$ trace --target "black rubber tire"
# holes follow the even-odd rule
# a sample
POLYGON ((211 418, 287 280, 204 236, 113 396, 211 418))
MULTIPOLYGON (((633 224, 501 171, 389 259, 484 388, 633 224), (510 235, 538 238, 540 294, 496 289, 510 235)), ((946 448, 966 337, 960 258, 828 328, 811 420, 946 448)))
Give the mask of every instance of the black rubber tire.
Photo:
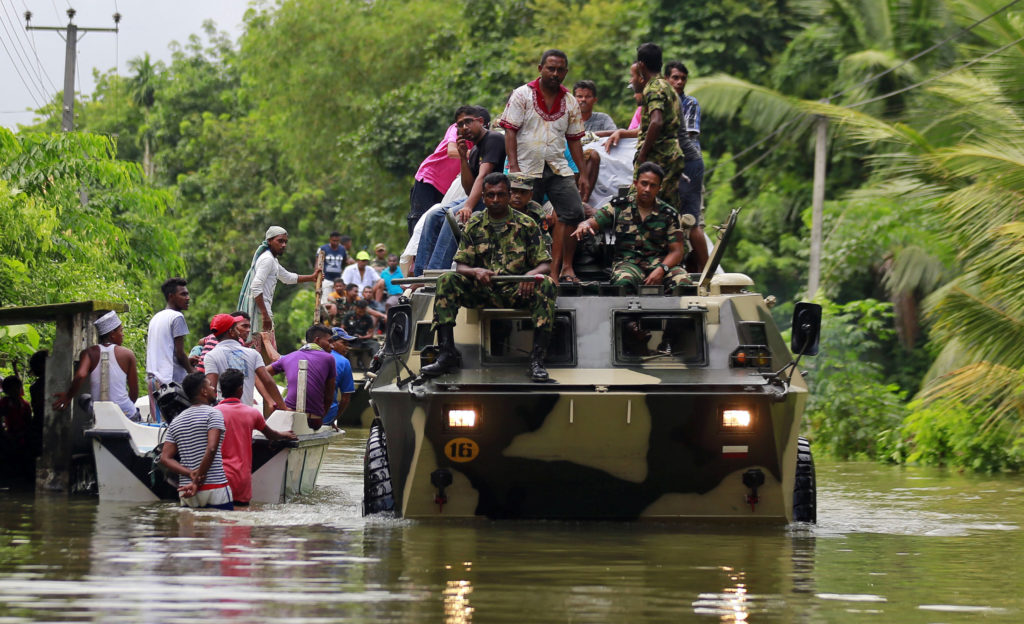
POLYGON ((375 418, 371 425, 368 437, 364 459, 364 484, 363 515, 393 514, 395 507, 387 448, 386 434, 379 418, 375 418))
POLYGON ((810 444, 807 439, 801 436, 798 440, 798 447, 794 488, 793 505, 793 518, 794 522, 816 523, 817 519, 816 508, 816 478, 814 464, 810 444))

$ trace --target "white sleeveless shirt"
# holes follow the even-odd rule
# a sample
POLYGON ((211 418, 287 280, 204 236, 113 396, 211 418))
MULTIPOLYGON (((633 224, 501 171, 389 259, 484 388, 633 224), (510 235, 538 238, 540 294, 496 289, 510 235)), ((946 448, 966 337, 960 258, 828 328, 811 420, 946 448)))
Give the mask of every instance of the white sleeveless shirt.
MULTIPOLYGON (((102 358, 102 353, 109 353, 108 369, 109 389, 109 400, 117 404, 127 416, 132 417, 136 412, 136 408, 128 393, 127 382, 127 375, 116 361, 115 352, 115 345, 100 345, 98 346, 102 358)), ((100 401, 101 383, 101 369, 102 359, 90 373, 90 382, 93 401, 100 401)))

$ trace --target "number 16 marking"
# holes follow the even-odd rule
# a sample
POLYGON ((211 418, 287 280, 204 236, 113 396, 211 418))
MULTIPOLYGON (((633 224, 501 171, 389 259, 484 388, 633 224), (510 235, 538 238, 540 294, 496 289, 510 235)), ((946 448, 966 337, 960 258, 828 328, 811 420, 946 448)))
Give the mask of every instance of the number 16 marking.
POLYGON ((445 445, 445 454, 449 460, 461 463, 471 461, 477 457, 479 453, 479 447, 477 443, 468 438, 457 438, 452 440, 445 445))

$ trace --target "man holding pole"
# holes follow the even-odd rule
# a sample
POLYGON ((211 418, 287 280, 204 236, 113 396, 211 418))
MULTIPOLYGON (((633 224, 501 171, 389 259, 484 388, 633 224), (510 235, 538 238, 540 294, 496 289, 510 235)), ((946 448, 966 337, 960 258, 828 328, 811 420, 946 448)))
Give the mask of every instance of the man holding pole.
POLYGON ((278 259, 287 250, 288 240, 287 230, 278 226, 272 226, 267 230, 264 240, 254 254, 251 266, 245 278, 240 295, 238 308, 247 312, 251 316, 253 326, 261 328, 265 332, 273 332, 274 326, 272 306, 277 281, 288 284, 311 282, 323 273, 319 267, 311 275, 300 275, 288 271, 281 266, 278 259))

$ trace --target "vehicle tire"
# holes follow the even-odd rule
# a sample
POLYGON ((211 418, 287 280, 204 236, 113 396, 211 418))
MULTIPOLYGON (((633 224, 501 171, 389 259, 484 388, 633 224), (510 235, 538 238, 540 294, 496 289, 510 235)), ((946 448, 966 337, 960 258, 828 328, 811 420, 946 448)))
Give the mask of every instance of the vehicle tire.
POLYGON ((816 523, 816 480, 814 464, 810 444, 807 439, 801 436, 798 440, 798 444, 793 501, 793 520, 797 522, 816 523))
POLYGON ((375 418, 371 424, 364 459, 364 484, 363 515, 386 514, 393 514, 395 507, 387 448, 386 434, 379 418, 375 418))

